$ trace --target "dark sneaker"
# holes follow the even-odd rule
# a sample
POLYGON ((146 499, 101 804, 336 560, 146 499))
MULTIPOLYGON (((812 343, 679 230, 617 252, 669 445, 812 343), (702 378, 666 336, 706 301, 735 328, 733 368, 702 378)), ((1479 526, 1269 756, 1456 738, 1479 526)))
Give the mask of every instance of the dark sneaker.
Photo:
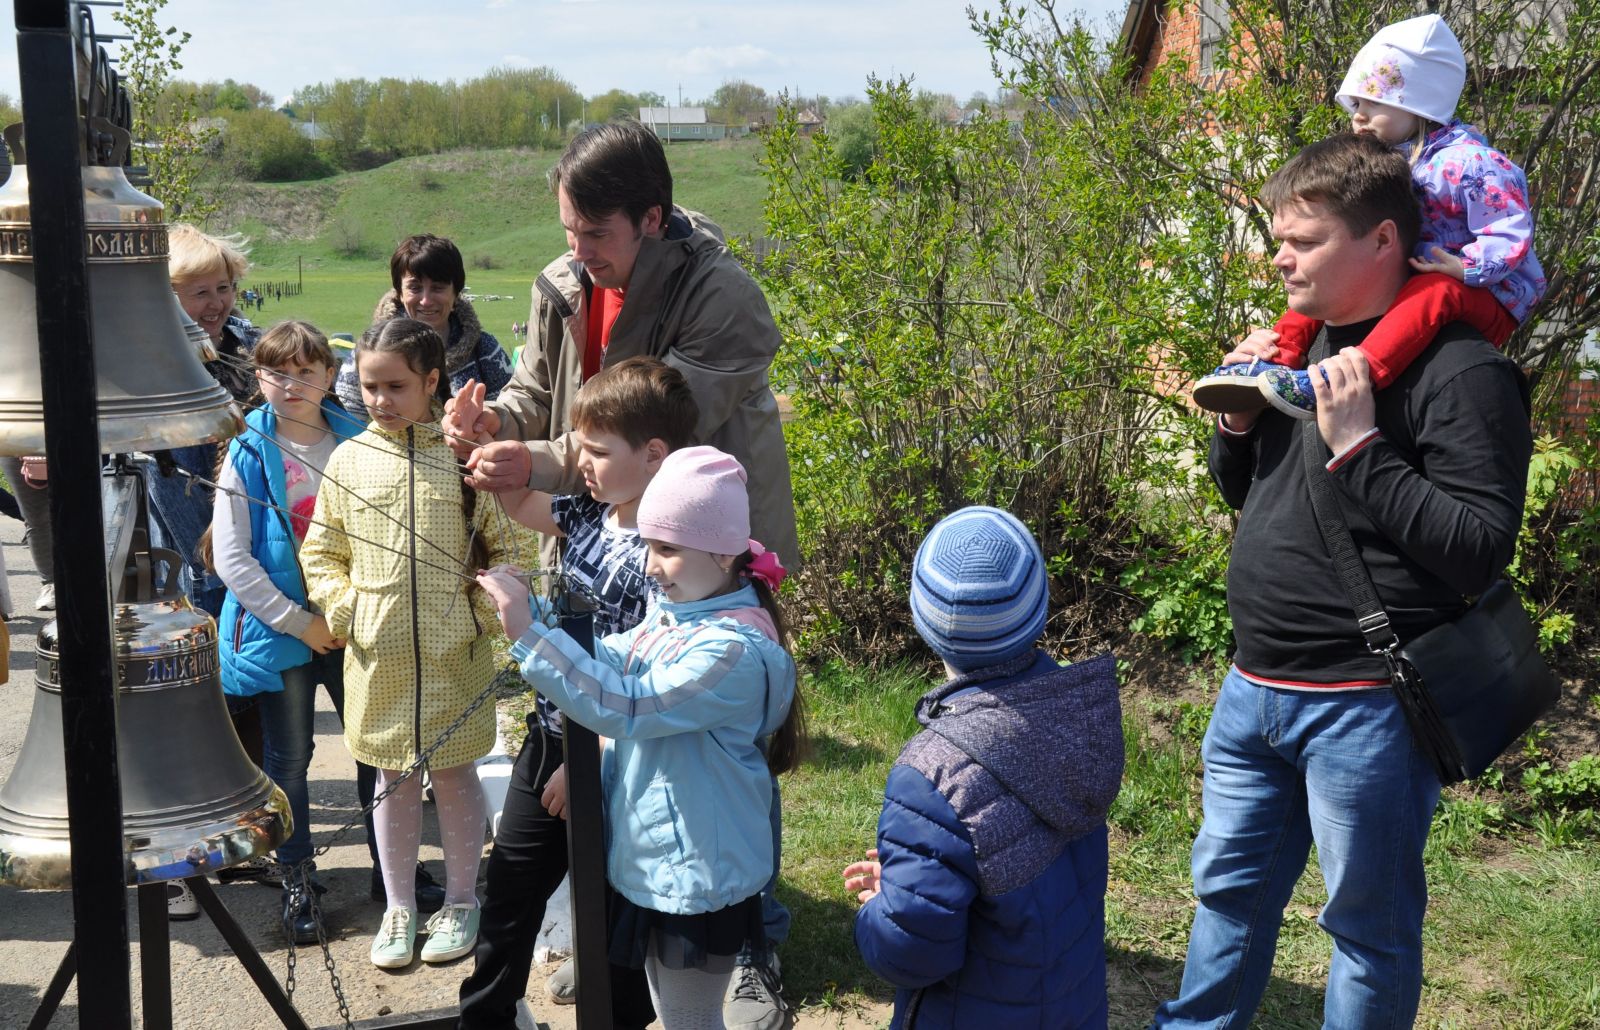
POLYGON ((724 1020, 727 1030, 784 1030, 791 1025, 791 1012, 781 996, 781 974, 778 960, 775 954, 769 958, 770 965, 766 967, 753 964, 740 964, 735 969, 724 1002, 724 1020))
POLYGON ((1259 361, 1219 366, 1215 371, 1199 380, 1192 391, 1194 402, 1203 409, 1224 414, 1244 414, 1259 411, 1268 404, 1260 385, 1260 376, 1271 369, 1284 367, 1259 361))
MULTIPOLYGON (((435 880, 419 861, 415 881, 415 904, 417 912, 424 914, 430 914, 438 911, 444 906, 445 888, 435 880)), ((371 869, 370 896, 373 901, 388 903, 380 865, 375 863, 371 869)))
POLYGON ((1313 420, 1316 416, 1316 400, 1307 371, 1274 366, 1261 374, 1259 389, 1262 396, 1274 407, 1292 417, 1303 420, 1313 420))

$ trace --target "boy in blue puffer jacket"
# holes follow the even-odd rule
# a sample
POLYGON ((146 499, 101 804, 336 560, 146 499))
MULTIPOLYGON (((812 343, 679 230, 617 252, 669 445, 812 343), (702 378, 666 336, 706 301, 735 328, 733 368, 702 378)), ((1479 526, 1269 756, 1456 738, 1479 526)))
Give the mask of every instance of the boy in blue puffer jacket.
POLYGON ((1109 654, 1064 668, 1036 647, 1047 615, 1048 589, 1041 551, 1028 529, 1008 512, 969 506, 937 523, 917 551, 910 602, 915 625, 926 642, 944 660, 950 680, 919 700, 916 716, 925 728, 907 744, 888 777, 875 851, 844 870, 845 884, 863 903, 854 925, 857 944, 869 968, 898 987, 892 1028, 999 1027, 1053 1029, 1106 1026, 1107 1014, 1103 911, 1108 869, 1106 813, 1119 788, 1124 756, 1114 658, 1109 654))

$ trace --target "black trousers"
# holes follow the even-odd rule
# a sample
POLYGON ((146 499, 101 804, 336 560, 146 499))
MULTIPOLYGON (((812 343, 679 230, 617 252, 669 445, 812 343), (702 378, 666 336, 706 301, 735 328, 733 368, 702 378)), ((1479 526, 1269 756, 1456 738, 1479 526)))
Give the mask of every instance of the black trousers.
MULTIPOLYGON (((536 938, 544 919, 546 903, 568 871, 567 822, 546 812, 540 798, 549 778, 562 762, 562 740, 546 733, 530 713, 528 735, 513 766, 506 801, 487 866, 485 891, 472 971, 459 990, 461 1030, 514 1030, 516 1004, 526 993, 536 938)), ((610 966, 614 1026, 631 1030, 648 1026, 655 1018, 644 970, 610 966)))

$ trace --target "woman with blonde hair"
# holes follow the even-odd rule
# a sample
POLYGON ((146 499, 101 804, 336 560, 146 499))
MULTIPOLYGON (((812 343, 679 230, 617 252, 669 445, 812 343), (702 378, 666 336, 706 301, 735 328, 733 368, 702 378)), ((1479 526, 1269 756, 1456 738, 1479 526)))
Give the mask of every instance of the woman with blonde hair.
MULTIPOLYGON (((256 378, 248 362, 261 331, 235 312, 238 283, 249 267, 243 238, 210 235, 193 226, 179 223, 169 227, 169 281, 181 307, 207 334, 219 357, 206 363, 207 370, 241 405, 249 402, 256 392, 256 378)), ((196 608, 218 617, 227 592, 225 584, 206 565, 199 548, 201 536, 212 522, 213 493, 180 473, 165 476, 152 469, 148 475, 152 542, 177 552, 183 561, 176 573, 185 593, 196 608)), ((229 702, 234 727, 251 760, 259 767, 264 762, 260 714, 252 697, 229 702)), ((218 445, 210 443, 170 450, 174 463, 191 474, 211 480, 217 465, 218 445)), ((176 918, 195 918, 199 906, 181 881, 173 881, 178 891, 169 886, 169 914, 176 918)), ((223 870, 219 879, 258 878, 269 868, 264 859, 223 870)))

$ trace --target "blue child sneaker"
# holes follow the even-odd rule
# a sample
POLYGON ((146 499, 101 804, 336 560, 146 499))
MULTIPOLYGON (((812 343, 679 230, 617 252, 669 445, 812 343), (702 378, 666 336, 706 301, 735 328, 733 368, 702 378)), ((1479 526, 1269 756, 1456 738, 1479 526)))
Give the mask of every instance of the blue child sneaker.
POLYGON ((1292 417, 1303 420, 1316 419, 1316 397, 1306 370, 1275 366, 1262 373, 1259 382, 1260 393, 1270 405, 1292 417))
POLYGON ((1261 376, 1269 370, 1283 367, 1259 360, 1251 362, 1223 365, 1197 382, 1191 394, 1195 402, 1202 409, 1223 414, 1244 414, 1260 411, 1268 404, 1261 387, 1261 376))

